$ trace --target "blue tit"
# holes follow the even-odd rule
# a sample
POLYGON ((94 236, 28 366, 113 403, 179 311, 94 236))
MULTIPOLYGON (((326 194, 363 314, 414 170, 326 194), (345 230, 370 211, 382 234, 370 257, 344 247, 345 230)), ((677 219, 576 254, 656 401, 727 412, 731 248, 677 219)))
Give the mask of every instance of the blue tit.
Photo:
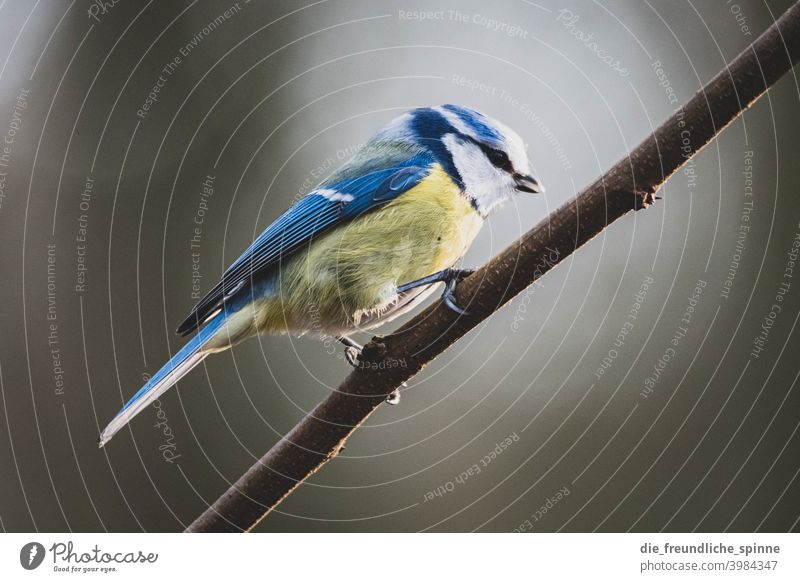
POLYGON ((531 174, 523 140, 511 128, 474 110, 455 105, 410 110, 384 127, 346 164, 275 220, 224 273, 222 279, 202 298, 176 330, 182 336, 198 331, 124 406, 99 436, 100 446, 210 354, 224 350, 258 333, 309 333, 340 338, 351 356, 360 347, 347 335, 381 325, 412 309, 434 290, 436 282, 445 282, 444 301, 458 312, 452 290, 467 271, 455 269, 490 212, 516 192, 543 192, 531 174))

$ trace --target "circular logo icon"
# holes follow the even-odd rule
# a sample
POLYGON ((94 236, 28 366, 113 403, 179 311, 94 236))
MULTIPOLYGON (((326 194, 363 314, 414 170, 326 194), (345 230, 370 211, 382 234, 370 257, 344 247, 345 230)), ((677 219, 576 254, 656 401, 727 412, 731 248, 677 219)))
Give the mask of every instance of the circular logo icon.
POLYGON ((37 542, 30 542, 23 546, 20 552, 20 562, 23 568, 27 570, 32 570, 41 565, 45 557, 45 549, 43 545, 37 542))

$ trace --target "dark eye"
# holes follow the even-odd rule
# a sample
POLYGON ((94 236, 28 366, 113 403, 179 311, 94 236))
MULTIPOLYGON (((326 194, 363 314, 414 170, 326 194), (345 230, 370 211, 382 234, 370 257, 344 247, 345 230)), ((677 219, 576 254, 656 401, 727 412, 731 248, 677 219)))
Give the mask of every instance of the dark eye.
POLYGON ((509 170, 511 169, 511 164, 508 155, 504 152, 500 150, 492 149, 488 149, 487 156, 492 164, 500 169, 509 170))

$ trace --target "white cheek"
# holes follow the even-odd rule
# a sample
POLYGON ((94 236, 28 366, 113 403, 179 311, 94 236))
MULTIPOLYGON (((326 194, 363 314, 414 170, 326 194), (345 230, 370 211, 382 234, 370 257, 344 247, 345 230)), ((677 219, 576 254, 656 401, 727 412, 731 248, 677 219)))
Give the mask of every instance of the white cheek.
POLYGON ((504 124, 496 121, 495 122, 499 129, 501 134, 505 136, 507 153, 514 168, 518 173, 526 174, 530 173, 530 166, 525 145, 520 136, 514 131, 504 124))
POLYGON ((443 137, 443 141, 453 157, 453 161, 463 181, 467 194, 474 199, 480 213, 485 215, 513 194, 514 190, 514 182, 510 175, 492 165, 476 144, 459 140, 456 136, 449 134, 443 137))

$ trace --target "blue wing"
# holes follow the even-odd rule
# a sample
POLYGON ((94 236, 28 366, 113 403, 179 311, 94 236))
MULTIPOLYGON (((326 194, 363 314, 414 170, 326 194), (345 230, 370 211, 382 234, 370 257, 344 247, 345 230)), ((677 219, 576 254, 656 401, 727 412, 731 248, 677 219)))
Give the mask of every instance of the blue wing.
POLYGON ((313 239, 331 228, 384 205, 418 184, 430 172, 432 160, 426 155, 418 155, 392 167, 376 169, 366 174, 346 178, 316 189, 300 200, 269 226, 262 233, 225 272, 222 278, 195 307, 177 329, 178 334, 185 335, 200 327, 210 316, 227 302, 245 292, 256 279, 313 239))

